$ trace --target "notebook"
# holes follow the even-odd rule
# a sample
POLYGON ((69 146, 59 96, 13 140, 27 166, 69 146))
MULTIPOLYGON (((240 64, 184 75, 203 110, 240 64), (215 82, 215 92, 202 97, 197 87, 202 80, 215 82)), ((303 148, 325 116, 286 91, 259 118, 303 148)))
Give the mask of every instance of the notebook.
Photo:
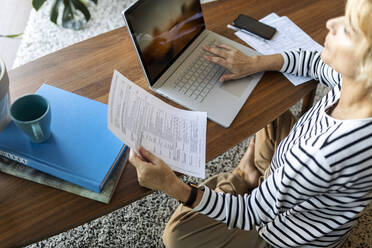
POLYGON ((96 192, 100 192, 120 158, 124 150, 124 144, 111 133, 107 127, 107 105, 46 84, 44 84, 36 93, 45 97, 49 101, 52 116, 51 127, 52 135, 46 142, 39 144, 32 143, 26 135, 11 122, 4 130, 0 132, 0 155, 69 182, 73 183, 96 192))
POLYGON ((180 0, 176 1, 162 0, 139 0, 121 13, 127 24, 128 30, 149 85, 150 89, 192 110, 207 112, 208 118, 225 127, 229 127, 264 73, 260 73, 240 79, 222 83, 218 82, 221 75, 229 72, 220 66, 206 61, 203 56, 207 53, 201 48, 205 45, 213 46, 223 43, 234 47, 250 55, 259 55, 256 51, 206 29, 200 2, 199 0, 180 0))
POLYGON ((77 185, 55 177, 40 171, 5 158, 0 156, 0 172, 24 179, 61 190, 87 198, 100 202, 108 204, 113 196, 114 192, 127 163, 129 153, 129 149, 126 149, 119 163, 115 167, 108 180, 105 184, 101 192, 95 192, 82 187, 77 185))

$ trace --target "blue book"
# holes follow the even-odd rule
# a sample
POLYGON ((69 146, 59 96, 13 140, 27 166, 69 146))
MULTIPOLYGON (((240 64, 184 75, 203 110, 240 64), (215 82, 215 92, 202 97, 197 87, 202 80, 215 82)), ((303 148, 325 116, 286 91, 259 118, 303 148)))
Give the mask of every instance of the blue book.
POLYGON ((44 84, 36 93, 43 96, 48 99, 51 109, 51 117, 52 115, 51 127, 52 135, 46 142, 39 144, 31 143, 30 139, 12 122, 0 133, 0 155, 69 182, 76 184, 93 191, 100 192, 107 181, 125 149, 124 144, 109 131, 107 127, 107 105, 46 84, 44 84))

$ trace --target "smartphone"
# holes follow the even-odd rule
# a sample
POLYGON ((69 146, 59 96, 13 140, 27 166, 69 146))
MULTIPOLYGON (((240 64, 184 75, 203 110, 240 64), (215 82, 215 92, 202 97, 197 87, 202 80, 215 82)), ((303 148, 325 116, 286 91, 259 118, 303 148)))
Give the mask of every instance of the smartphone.
POLYGON ((240 29, 242 29, 248 31, 265 39, 269 40, 273 37, 276 32, 275 28, 265 24, 251 17, 241 14, 233 21, 233 25, 240 29))

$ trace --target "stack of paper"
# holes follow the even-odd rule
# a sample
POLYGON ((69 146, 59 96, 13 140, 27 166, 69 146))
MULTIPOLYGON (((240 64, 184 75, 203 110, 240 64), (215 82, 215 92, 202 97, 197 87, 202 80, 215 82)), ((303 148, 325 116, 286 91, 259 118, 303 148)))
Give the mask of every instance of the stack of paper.
MULTIPOLYGON (((304 50, 315 50, 320 51, 324 48, 316 42, 300 28, 294 23, 286 16, 279 17, 276 13, 272 13, 267 16, 261 19, 260 21, 276 28, 277 32, 271 40, 265 40, 238 30, 235 34, 237 36, 259 52, 263 54, 271 54, 280 53, 284 51, 295 50, 300 48, 304 50)), ((294 85, 298 85, 310 80, 310 78, 306 77, 299 77, 294 75, 288 74, 284 74, 294 85)))
POLYGON ((137 85, 115 70, 111 85, 108 110, 108 126, 111 131, 131 148, 138 152, 138 149, 142 146, 166 162, 173 170, 189 175, 205 179, 205 161, 207 113, 205 112, 189 111, 176 108, 162 101, 149 93, 137 85))

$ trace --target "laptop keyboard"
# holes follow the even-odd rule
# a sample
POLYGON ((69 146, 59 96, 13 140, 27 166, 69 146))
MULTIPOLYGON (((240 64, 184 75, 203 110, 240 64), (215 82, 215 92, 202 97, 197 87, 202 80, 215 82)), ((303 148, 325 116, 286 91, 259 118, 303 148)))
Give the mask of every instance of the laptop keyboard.
MULTIPOLYGON (((204 55, 210 54, 202 49, 201 49, 195 53, 195 60, 191 64, 185 71, 178 79, 174 85, 174 88, 181 93, 201 103, 216 84, 217 84, 220 77, 226 70, 226 69, 218 65, 205 60, 204 55)), ((208 43, 208 46, 214 45, 217 41, 212 41, 208 43)))

